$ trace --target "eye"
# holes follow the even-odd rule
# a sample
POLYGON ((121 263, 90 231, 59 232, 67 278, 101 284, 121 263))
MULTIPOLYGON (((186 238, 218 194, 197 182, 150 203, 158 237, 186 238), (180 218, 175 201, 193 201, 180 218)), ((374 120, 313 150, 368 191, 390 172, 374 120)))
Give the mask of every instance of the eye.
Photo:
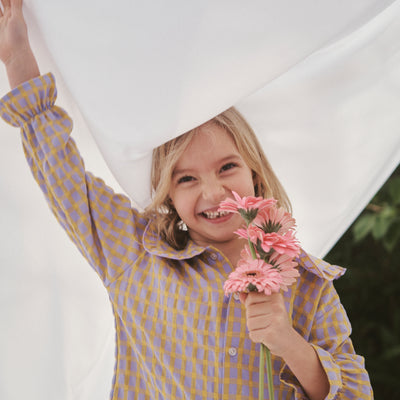
POLYGON ((194 181, 194 177, 190 176, 183 176, 181 177, 177 180, 177 182, 178 184, 192 181, 193 179, 194 181))
POLYGON ((237 164, 233 162, 229 162, 229 163, 224 164, 221 169, 221 172, 223 172, 231 169, 237 167, 237 164))

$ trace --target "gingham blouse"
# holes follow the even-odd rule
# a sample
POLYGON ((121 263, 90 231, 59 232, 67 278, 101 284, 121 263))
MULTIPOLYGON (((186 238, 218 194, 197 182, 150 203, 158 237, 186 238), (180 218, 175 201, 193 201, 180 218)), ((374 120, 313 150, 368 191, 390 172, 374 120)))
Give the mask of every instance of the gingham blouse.
MULTIPOLYGON (((116 194, 99 179, 85 171, 84 164, 71 136, 72 122, 65 111, 55 105, 56 89, 53 75, 48 74, 24 83, 7 94, 0 102, 0 112, 3 119, 14 126, 21 127, 23 147, 31 170, 46 197, 52 211, 69 236, 100 277, 109 295, 115 317, 116 331, 116 363, 110 398, 114 400, 149 399, 258 399, 259 345, 252 343, 246 330, 245 311, 237 297, 224 297, 223 284, 232 267, 223 254, 211 246, 204 249, 191 241, 183 251, 175 250, 157 236, 151 223, 132 207, 128 198, 120 194, 116 194)), ((350 337, 350 324, 331 281, 342 275, 344 270, 302 252, 299 258, 300 279, 283 296, 294 327, 316 350, 330 383, 330 391, 327 399, 372 399, 372 391, 363 358, 355 354, 350 337)), ((307 399, 297 380, 282 359, 273 356, 274 391, 277 399, 307 399)), ((268 398, 266 383, 264 398, 268 398)))

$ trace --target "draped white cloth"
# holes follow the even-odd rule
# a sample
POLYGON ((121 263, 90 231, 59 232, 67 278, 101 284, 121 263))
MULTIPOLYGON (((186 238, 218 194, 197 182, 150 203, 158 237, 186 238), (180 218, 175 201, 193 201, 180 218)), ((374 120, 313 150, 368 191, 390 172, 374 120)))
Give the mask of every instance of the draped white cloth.
MULTIPOLYGON (((88 167, 117 190, 124 190, 140 207, 148 203, 150 151, 153 147, 202 123, 232 105, 236 105, 256 131, 273 166, 291 198, 303 246, 314 255, 323 256, 342 234, 400 161, 400 0, 313 1, 231 0, 192 2, 181 0, 139 2, 129 1, 25 0, 25 12, 32 41, 42 72, 55 72, 60 95, 58 103, 69 111, 74 120, 74 134, 88 167)), ((50 213, 25 163, 17 131, 1 122, 0 147, 0 236, 1 242, 0 319, 0 399, 107 399, 111 384, 114 349, 114 330, 111 309, 100 282, 66 237, 50 213)), ((0 87, 4 95, 8 90, 6 75, 0 75, 0 87)))

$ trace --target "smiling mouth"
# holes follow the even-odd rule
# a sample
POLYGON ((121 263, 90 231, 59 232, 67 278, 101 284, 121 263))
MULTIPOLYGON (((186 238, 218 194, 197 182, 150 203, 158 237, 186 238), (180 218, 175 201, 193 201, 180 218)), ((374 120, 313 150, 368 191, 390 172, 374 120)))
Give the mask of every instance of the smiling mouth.
POLYGON ((201 213, 201 215, 208 219, 215 219, 223 217, 231 213, 224 211, 205 211, 201 213))

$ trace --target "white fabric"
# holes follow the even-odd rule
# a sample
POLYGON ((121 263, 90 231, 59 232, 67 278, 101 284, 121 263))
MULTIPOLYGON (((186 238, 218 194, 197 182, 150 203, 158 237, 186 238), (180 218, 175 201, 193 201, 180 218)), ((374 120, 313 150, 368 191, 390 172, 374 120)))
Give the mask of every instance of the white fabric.
MULTIPOLYGON (((25 10, 32 43, 43 72, 55 72, 60 94, 58 104, 66 108, 74 119, 74 134, 89 169, 120 191, 115 178, 136 203, 143 206, 148 200, 149 153, 152 147, 203 122, 232 105, 237 105, 255 129, 273 166, 292 200, 303 246, 316 255, 325 255, 400 161, 400 43, 400 1, 377 0, 280 2, 263 0, 248 2, 230 0, 193 2, 180 0, 142 2, 98 0, 94 2, 25 0, 25 10), (114 177, 100 155, 98 145, 114 177)), ((52 217, 25 163, 17 132, 2 122, 0 138, 0 216, 1 262, 0 399, 106 399, 110 389, 113 365, 114 337, 112 314, 104 289, 52 217)), ((4 94, 9 90, 4 72, 0 77, 0 87, 4 94)))

